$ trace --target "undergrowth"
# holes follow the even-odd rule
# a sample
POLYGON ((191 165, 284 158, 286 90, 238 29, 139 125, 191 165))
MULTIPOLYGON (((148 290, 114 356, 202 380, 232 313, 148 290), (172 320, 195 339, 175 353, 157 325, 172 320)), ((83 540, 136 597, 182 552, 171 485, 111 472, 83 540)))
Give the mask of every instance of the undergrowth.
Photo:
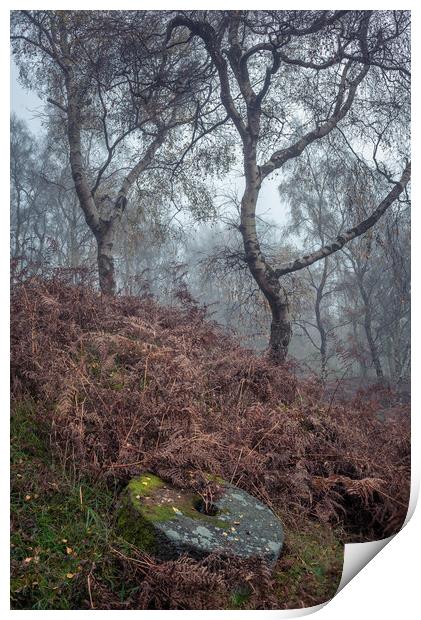
POLYGON ((297 379, 293 365, 279 367, 243 348, 204 318, 205 312, 188 297, 180 308, 162 308, 152 300, 121 297, 106 299, 86 287, 69 286, 58 280, 31 280, 12 290, 12 529, 12 606, 16 608, 124 608, 285 608, 313 605, 333 596, 342 570, 342 542, 380 539, 397 531, 405 518, 409 491, 409 430, 406 416, 383 422, 376 419, 376 400, 362 395, 348 404, 322 403, 320 386, 314 381, 297 379), (254 562, 230 562, 214 556, 200 562, 185 557, 173 562, 160 562, 119 539, 112 517, 116 497, 129 480, 145 470, 153 472, 176 485, 192 488, 206 499, 218 492, 218 476, 237 484, 269 505, 284 521, 287 543, 274 574, 254 562), (252 595, 231 594, 246 577, 252 595))

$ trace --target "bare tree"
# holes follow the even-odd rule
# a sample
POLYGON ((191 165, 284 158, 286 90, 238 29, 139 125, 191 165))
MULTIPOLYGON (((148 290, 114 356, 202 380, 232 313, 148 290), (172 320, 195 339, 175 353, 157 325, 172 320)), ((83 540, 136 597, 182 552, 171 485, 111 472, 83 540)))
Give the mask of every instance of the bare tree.
POLYGON ((151 168, 161 147, 174 129, 192 119, 196 107, 195 72, 199 68, 194 59, 177 56, 177 49, 161 51, 156 31, 158 14, 145 12, 43 11, 19 11, 12 14, 12 41, 23 81, 37 89, 56 109, 65 125, 68 140, 69 158, 75 189, 86 221, 96 240, 99 281, 102 293, 113 294, 116 289, 113 250, 116 232, 126 207, 129 194, 136 180, 151 168), (85 155, 88 149, 92 150, 90 159, 85 155))
MULTIPOLYGON (((401 340, 407 326, 402 311, 408 311, 409 291, 408 268, 409 244, 408 235, 409 227, 407 202, 400 197, 375 229, 370 229, 352 243, 343 247, 342 251, 323 261, 321 269, 317 270, 317 263, 302 272, 308 283, 307 288, 314 290, 314 318, 306 316, 308 309, 297 323, 320 354, 322 373, 326 365, 327 336, 331 333, 331 350, 337 343, 337 333, 352 325, 348 349, 353 349, 363 367, 363 374, 368 373, 368 366, 373 366, 378 380, 385 377, 384 364, 394 350, 399 368, 400 351, 405 354, 407 347, 401 340), (327 266, 328 261, 333 259, 335 264, 327 266)), ((289 199, 292 222, 287 232, 296 236, 301 246, 325 245, 331 242, 337 233, 368 217, 384 191, 385 179, 373 173, 366 164, 331 144, 325 150, 317 146, 309 150, 295 165, 280 187, 281 194, 289 199), (294 181, 297 177, 301 179, 299 188, 294 181)))
MULTIPOLYGON (((201 40, 217 72, 221 101, 239 136, 242 149, 245 184, 241 205, 241 230, 248 267, 271 308, 270 352, 275 361, 284 361, 291 336, 291 326, 287 296, 281 278, 287 274, 304 268, 338 251, 347 243, 371 228, 404 190, 410 178, 410 164, 405 164, 398 180, 392 182, 392 189, 368 217, 336 237, 333 242, 292 261, 278 266, 271 264, 262 251, 256 226, 256 206, 263 181, 270 175, 301 155, 309 145, 324 138, 350 117, 351 133, 357 124, 359 133, 364 136, 364 123, 369 114, 375 121, 377 106, 372 106, 368 97, 358 97, 358 93, 368 92, 373 82, 384 101, 395 97, 401 83, 405 88, 409 77, 407 45, 408 12, 338 11, 197 11, 178 15, 168 24, 168 42, 176 29, 182 28, 201 40), (387 81, 391 75, 394 87, 392 95, 387 81)), ((394 104, 400 104, 403 96, 399 94, 394 104)))

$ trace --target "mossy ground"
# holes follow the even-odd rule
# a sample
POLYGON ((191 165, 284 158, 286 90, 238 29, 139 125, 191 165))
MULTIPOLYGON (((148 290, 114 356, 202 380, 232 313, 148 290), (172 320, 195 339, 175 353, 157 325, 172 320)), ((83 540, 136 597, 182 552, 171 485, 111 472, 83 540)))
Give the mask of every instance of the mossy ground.
POLYGON ((283 551, 276 568, 277 593, 280 603, 280 608, 286 609, 313 606, 330 600, 336 593, 342 574, 344 551, 343 545, 338 539, 330 528, 319 524, 307 522, 296 527, 285 527, 285 543, 283 551))
MULTIPOLYGON (((62 609, 101 608, 94 596, 94 606, 90 597, 89 578, 93 573, 123 604, 131 596, 138 586, 123 574, 111 551, 111 545, 130 551, 122 537, 119 525, 114 518, 117 496, 114 490, 84 478, 71 477, 53 460, 49 447, 49 429, 42 422, 35 402, 29 401, 17 403, 13 408, 11 423, 11 511, 12 523, 11 546, 11 605, 13 609, 62 609)), ((285 526, 286 544, 276 568, 277 591, 280 609, 315 605, 331 598, 335 593, 341 577, 343 558, 343 548, 330 529, 306 521, 295 528, 285 526)), ((147 474, 146 485, 131 487, 135 495, 146 495, 161 484, 152 474, 147 474)), ((248 597, 245 593, 232 596, 230 609, 247 609, 248 597)), ((207 518, 196 511, 198 518, 207 518)), ((149 545, 144 537, 144 547, 149 545)))
POLYGON ((91 607, 88 578, 93 568, 100 565, 101 578, 113 590, 124 596, 126 587, 117 571, 115 562, 109 551, 113 530, 112 518, 115 493, 109 489, 84 479, 72 480, 52 461, 48 446, 48 432, 36 415, 36 404, 30 400, 13 406, 11 421, 11 516, 12 523, 11 542, 11 608, 16 609, 74 609, 91 607))

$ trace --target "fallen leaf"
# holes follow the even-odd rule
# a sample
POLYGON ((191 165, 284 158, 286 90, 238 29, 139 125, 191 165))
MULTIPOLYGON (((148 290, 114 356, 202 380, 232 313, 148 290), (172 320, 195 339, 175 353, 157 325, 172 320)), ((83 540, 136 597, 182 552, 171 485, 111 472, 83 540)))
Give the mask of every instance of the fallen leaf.
POLYGON ((66 553, 69 555, 73 553, 73 549, 69 547, 66 547, 66 553))
POLYGON ((28 557, 24 559, 23 562, 29 564, 33 559, 33 557, 28 557))
POLYGON ((66 576, 68 579, 72 579, 74 576, 74 574, 72 573, 67 573, 66 576))

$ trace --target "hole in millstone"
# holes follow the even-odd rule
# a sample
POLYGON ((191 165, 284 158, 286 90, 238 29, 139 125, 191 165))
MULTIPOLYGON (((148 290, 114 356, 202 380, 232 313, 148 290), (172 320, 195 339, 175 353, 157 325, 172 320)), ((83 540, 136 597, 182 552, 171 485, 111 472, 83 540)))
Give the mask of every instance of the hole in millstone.
POLYGON ((194 509, 201 513, 209 516, 213 516, 217 515, 219 511, 216 505, 209 502, 206 502, 201 498, 194 500, 193 505, 194 509))

